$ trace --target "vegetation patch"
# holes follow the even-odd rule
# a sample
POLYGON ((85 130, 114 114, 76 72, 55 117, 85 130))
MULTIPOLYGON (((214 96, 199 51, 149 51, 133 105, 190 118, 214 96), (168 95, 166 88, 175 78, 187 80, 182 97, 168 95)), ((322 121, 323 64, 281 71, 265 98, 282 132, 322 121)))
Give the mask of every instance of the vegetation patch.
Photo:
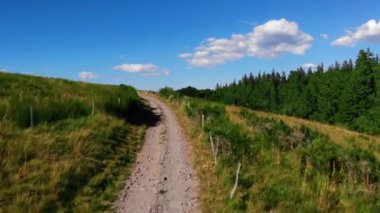
MULTIPOLYGON (((326 135, 302 125, 290 126, 281 120, 256 116, 254 112, 244 109, 240 109, 236 112, 239 120, 245 122, 235 122, 231 120, 223 104, 190 98, 182 97, 174 92, 164 95, 170 98, 174 104, 178 102, 185 113, 203 132, 204 137, 199 137, 200 141, 208 151, 208 159, 205 163, 211 164, 211 170, 197 170, 204 175, 217 182, 210 187, 200 189, 210 196, 215 196, 215 203, 222 197, 223 205, 214 205, 211 199, 204 200, 202 205, 212 205, 212 211, 223 212, 236 212, 243 211, 250 212, 273 211, 299 212, 330 211, 379 211, 380 195, 378 191, 380 169, 380 163, 371 150, 363 149, 355 141, 344 146, 334 142, 326 135), (235 185, 237 168, 240 162, 241 166, 236 192, 231 196, 231 192, 235 185), (214 162, 214 150, 216 146, 218 151, 214 162)), ((207 186, 201 184, 201 188, 207 186)))
POLYGON ((121 189, 129 173, 128 169, 132 164, 143 139, 145 123, 143 121, 138 125, 127 122, 133 110, 144 107, 133 88, 128 86, 115 86, 88 84, 64 80, 0 73, 0 211, 11 212, 39 212, 76 211, 81 212, 110 211, 118 193, 121 189))
POLYGON ((227 85, 217 85, 215 90, 206 89, 202 91, 192 87, 183 88, 177 91, 181 95, 206 99, 245 107, 257 110, 272 112, 318 121, 329 124, 342 125, 356 131, 364 132, 376 135, 380 133, 380 62, 379 58, 369 50, 360 50, 354 63, 351 59, 330 66, 326 68, 323 64, 318 65, 315 70, 301 68, 290 71, 287 75, 283 72, 281 73, 274 70, 270 73, 260 73, 255 76, 252 73, 244 76, 239 81, 235 81, 227 85))

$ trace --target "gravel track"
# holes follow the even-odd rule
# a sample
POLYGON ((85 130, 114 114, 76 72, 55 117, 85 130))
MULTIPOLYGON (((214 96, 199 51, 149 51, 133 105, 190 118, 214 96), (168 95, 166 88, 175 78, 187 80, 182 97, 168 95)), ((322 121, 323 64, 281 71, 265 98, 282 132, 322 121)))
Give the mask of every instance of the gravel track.
POLYGON ((174 114, 165 104, 154 97, 150 96, 142 96, 154 110, 155 113, 161 115, 161 121, 156 125, 149 128, 146 132, 145 141, 140 153, 138 153, 135 166, 130 178, 127 182, 124 189, 120 194, 119 198, 115 204, 115 208, 116 212, 131 212, 135 213, 144 212, 199 212, 197 191, 198 181, 194 170, 191 165, 189 156, 191 149, 186 140, 179 124, 174 114))

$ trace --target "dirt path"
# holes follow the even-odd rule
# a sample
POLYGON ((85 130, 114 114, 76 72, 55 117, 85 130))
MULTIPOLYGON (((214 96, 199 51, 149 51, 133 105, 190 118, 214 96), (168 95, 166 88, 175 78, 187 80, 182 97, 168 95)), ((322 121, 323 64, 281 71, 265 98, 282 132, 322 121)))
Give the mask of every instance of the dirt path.
POLYGON ((137 156, 136 164, 133 172, 124 189, 121 193, 119 199, 116 203, 116 212, 132 212, 136 213, 141 212, 198 212, 197 188, 198 182, 194 171, 191 166, 189 157, 190 149, 174 114, 165 104, 153 97, 147 96, 143 96, 152 108, 154 108, 156 113, 161 115, 161 121, 155 126, 148 129, 145 138, 145 142, 140 153, 137 156))

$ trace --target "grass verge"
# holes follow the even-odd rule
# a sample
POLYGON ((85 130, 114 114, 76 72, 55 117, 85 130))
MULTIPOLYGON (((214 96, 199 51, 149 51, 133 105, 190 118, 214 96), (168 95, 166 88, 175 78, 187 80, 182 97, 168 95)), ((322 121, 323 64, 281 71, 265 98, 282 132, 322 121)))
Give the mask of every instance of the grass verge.
POLYGON ((135 89, 131 87, 122 85, 118 86, 90 84, 72 81, 14 74, 0 73, 0 212, 86 212, 111 211, 112 205, 129 174, 130 169, 143 140, 145 127, 150 123, 134 118, 131 114, 149 114, 149 109, 145 109, 138 97, 135 89))
POLYGON ((377 212, 380 208, 380 195, 378 189, 380 177, 380 164, 375 155, 370 149, 364 149, 358 143, 352 142, 345 146, 333 142, 329 136, 306 126, 292 126, 278 119, 260 117, 251 111, 240 108, 233 110, 234 115, 230 116, 232 110, 222 104, 187 98, 173 100, 174 95, 169 95, 167 99, 171 100, 172 107, 177 108, 179 120, 186 119, 190 121, 181 121, 193 142, 195 149, 194 154, 195 162, 201 181, 200 194, 203 210, 209 212, 261 212, 265 211, 294 212, 338 212, 342 211, 367 212, 377 212), (207 133, 212 133, 215 143, 219 148, 216 167, 214 163, 210 148, 210 140, 207 133), (236 192, 231 200, 228 194, 233 187, 235 179, 235 173, 238 162, 242 165, 236 192), (201 127, 203 115, 205 119, 205 126, 201 127), (182 103, 179 107, 176 102, 182 103))
POLYGON ((215 173, 214 159, 210 151, 210 146, 206 143, 208 136, 203 130, 197 121, 190 119, 187 115, 184 102, 177 103, 176 101, 170 101, 167 99, 158 97, 170 107, 178 119, 181 126, 184 131, 188 141, 190 142, 192 150, 191 154, 191 158, 199 179, 199 198, 202 212, 213 212, 224 208, 225 198, 228 193, 222 186, 222 182, 221 177, 216 174, 215 173))

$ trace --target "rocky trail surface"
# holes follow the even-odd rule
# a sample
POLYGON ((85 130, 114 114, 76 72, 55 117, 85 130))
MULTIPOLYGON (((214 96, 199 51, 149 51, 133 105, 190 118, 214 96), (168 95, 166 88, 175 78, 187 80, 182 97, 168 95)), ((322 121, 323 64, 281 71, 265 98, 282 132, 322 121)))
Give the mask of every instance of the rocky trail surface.
POLYGON ((197 196, 197 189, 198 181, 194 170, 191 165, 189 154, 191 148, 188 144, 180 126, 173 112, 162 102, 155 97, 142 95, 142 96, 154 110, 155 114, 160 115, 160 121, 156 124, 147 130, 143 147, 137 157, 134 169, 115 205, 116 212, 132 212, 136 213, 143 212, 199 212, 197 196))

